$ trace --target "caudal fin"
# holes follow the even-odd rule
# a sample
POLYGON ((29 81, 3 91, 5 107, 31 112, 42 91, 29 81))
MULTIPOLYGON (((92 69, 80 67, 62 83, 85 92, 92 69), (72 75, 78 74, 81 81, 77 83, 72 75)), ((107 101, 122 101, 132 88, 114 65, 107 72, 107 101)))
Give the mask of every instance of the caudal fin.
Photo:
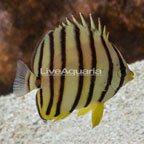
POLYGON ((22 96, 29 92, 30 90, 28 84, 28 82, 27 82, 31 74, 31 72, 27 66, 28 65, 24 64, 24 62, 20 60, 18 60, 17 65, 17 69, 16 76, 13 86, 13 90, 14 94, 18 96, 22 96))

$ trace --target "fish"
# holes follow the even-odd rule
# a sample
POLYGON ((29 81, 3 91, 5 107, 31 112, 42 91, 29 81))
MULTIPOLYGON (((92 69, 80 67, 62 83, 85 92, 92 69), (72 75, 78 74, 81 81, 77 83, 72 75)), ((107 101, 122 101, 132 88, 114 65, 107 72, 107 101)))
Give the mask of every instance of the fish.
POLYGON ((81 22, 78 22, 76 18, 72 14, 71 20, 67 18, 65 22, 58 26, 53 30, 48 31, 41 40, 35 50, 32 59, 32 64, 30 69, 22 60, 18 60, 17 64, 17 68, 16 77, 13 86, 13 90, 16 96, 22 96, 34 90, 37 90, 36 95, 36 103, 39 115, 44 120, 50 120, 55 121, 63 119, 70 115, 74 110, 78 110, 78 116, 84 115, 90 111, 92 112, 92 126, 93 128, 99 124, 102 118, 104 109, 104 103, 114 96, 119 90, 123 86, 130 81, 134 79, 134 74, 129 68, 127 63, 122 55, 116 46, 109 39, 109 34, 106 30, 106 26, 102 27, 101 22, 99 17, 98 20, 98 24, 97 28, 93 19, 92 14, 89 14, 90 23, 88 24, 85 19, 83 15, 80 13, 81 22))

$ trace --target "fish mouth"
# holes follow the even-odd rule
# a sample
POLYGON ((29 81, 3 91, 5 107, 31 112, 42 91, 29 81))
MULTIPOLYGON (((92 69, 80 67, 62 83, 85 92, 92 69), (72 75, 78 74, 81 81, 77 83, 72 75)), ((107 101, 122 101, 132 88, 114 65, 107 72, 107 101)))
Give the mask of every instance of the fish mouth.
POLYGON ((130 81, 134 79, 134 73, 131 71, 130 70, 129 77, 129 81, 130 81))

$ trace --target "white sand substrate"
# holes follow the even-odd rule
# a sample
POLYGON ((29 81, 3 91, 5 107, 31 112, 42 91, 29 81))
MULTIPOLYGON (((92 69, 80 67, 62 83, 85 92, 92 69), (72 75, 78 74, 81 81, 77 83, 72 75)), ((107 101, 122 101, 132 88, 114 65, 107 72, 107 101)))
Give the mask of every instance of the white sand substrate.
POLYGON ((103 118, 99 126, 92 129, 91 126, 91 111, 87 114, 77 118, 77 111, 75 111, 68 117, 66 119, 55 122, 49 121, 44 121, 40 118, 36 108, 34 92, 30 94, 23 97, 16 97, 15 95, 11 94, 7 96, 1 96, 0 99, 0 144, 144 144, 144 61, 140 61, 130 65, 131 70, 135 72, 135 79, 122 88, 115 96, 105 103, 105 108, 103 118))

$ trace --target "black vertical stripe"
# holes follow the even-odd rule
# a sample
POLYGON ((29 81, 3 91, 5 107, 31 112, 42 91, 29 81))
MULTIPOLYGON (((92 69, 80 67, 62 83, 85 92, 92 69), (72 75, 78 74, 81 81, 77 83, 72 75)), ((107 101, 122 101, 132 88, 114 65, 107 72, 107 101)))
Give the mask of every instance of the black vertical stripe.
MULTIPOLYGON (((51 79, 49 79, 50 81, 49 80, 50 86, 50 99, 48 107, 46 112, 47 116, 49 114, 52 107, 54 95, 54 79, 52 74, 49 78, 51 79)), ((53 32, 51 32, 50 34, 49 32, 50 44, 50 61, 49 68, 52 72, 54 65, 53 66, 54 59, 54 41, 53 32)))
MULTIPOLYGON (((41 72, 40 74, 41 71, 40 70, 42 67, 43 51, 44 45, 44 40, 41 45, 40 51, 40 55, 38 65, 38 75, 37 80, 41 80, 41 72)), ((42 109, 43 103, 43 98, 42 93, 42 89, 40 89, 40 104, 42 109)), ((38 87, 39 89, 41 87, 41 83, 38 87)))
MULTIPOLYGON (((66 66, 66 37, 65 28, 62 28, 61 33, 61 63, 62 61, 61 70, 63 70, 66 66)), ((66 74, 63 74, 61 75, 60 84, 59 97, 57 105, 56 113, 55 116, 58 116, 60 114, 60 110, 63 97, 64 89, 65 75, 66 74)))
POLYGON ((98 101, 101 102, 104 98, 109 88, 109 87, 111 84, 113 73, 113 66, 112 59, 110 55, 110 53, 104 39, 102 35, 101 37, 101 40, 103 45, 106 52, 106 53, 108 60, 109 64, 108 77, 106 87, 105 85, 104 91, 102 91, 101 95, 98 101))
POLYGON ((40 112, 38 101, 38 95, 39 91, 38 89, 36 96, 36 105, 38 110, 39 116, 40 114, 41 119, 45 120, 47 120, 43 118, 40 112))
POLYGON ((40 71, 41 73, 40 69, 42 68, 42 63, 43 55, 44 41, 43 41, 41 45, 40 52, 40 56, 38 64, 38 78, 40 79, 41 75, 40 71))
MULTIPOLYGON (((90 35, 89 34, 90 40, 90 45, 92 60, 92 70, 93 68, 96 69, 96 53, 95 46, 94 42, 93 33, 90 29, 89 31, 90 35)), ((88 106, 91 101, 93 94, 94 88, 96 77, 96 75, 92 75, 91 78, 90 89, 89 90, 87 102, 86 101, 85 107, 88 106)))
POLYGON ((43 103, 43 96, 42 87, 40 90, 40 103, 42 109, 43 103))
MULTIPOLYGON (((79 28, 75 25, 74 24, 75 28, 74 31, 75 29, 75 33, 76 47, 78 52, 79 64, 79 70, 83 70, 83 56, 81 47, 80 38, 80 32, 79 28)), ((80 99, 81 93, 82 93, 83 83, 83 78, 84 78, 82 73, 79 77, 78 91, 77 92, 76 98, 72 107, 70 111, 71 112, 75 109, 80 99)))
POLYGON ((125 76, 126 76, 126 67, 125 67, 122 59, 117 49, 114 45, 113 43, 112 46, 116 53, 118 57, 120 66, 121 73, 121 77, 119 85, 116 90, 115 93, 116 95, 117 92, 123 84, 125 76))

